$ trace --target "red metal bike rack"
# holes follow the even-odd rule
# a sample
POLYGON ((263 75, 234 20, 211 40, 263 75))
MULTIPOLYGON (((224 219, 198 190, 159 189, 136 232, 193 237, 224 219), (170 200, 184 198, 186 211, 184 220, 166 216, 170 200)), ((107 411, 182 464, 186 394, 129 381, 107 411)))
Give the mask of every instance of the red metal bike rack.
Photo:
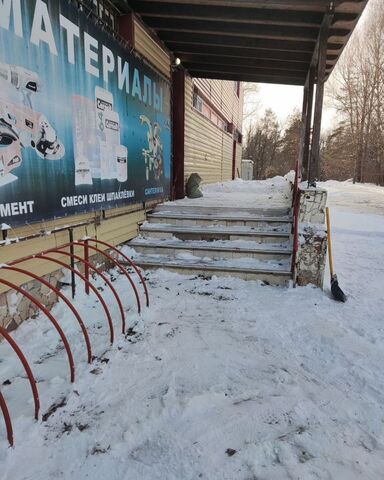
POLYGON ((63 342, 67 354, 70 370, 70 381, 73 383, 75 379, 75 369, 73 357, 68 341, 63 331, 57 321, 45 306, 28 292, 15 284, 3 279, 0 279, 0 283, 4 284, 10 288, 15 290, 25 297, 27 298, 43 312, 54 326, 60 337, 63 342))
POLYGON ((88 238, 87 240, 90 241, 106 246, 110 249, 112 250, 125 259, 128 263, 135 271, 139 277, 144 289, 145 294, 146 298, 146 306, 149 307, 149 294, 146 283, 145 279, 144 279, 140 270, 134 262, 126 255, 114 246, 104 241, 97 239, 88 238))
POLYGON ((114 265, 122 270, 123 274, 125 275, 133 289, 135 294, 138 310, 139 315, 141 313, 141 307, 140 300, 136 286, 132 280, 128 272, 123 265, 110 255, 104 251, 96 247, 88 245, 87 241, 83 242, 81 241, 73 242, 80 246, 84 247, 84 255, 86 260, 89 261, 86 257, 88 249, 95 251, 101 254, 113 262, 114 265))
POLYGON ((88 333, 85 325, 78 311, 74 306, 63 293, 61 293, 59 289, 55 287, 43 278, 27 270, 12 266, 6 266, 0 267, 5 270, 14 271, 23 274, 32 278, 46 286, 56 293, 57 296, 63 300, 70 309, 76 318, 79 324, 83 334, 86 345, 88 358, 88 363, 92 363, 92 350, 90 341, 88 333))
MULTIPOLYGON (((98 290, 89 280, 89 270, 95 272, 108 286, 112 292, 118 304, 122 321, 122 332, 125 333, 125 312, 120 297, 108 277, 92 264, 88 259, 90 249, 101 254, 110 260, 116 267, 120 269, 127 278, 134 292, 139 314, 141 310, 140 298, 135 284, 132 279, 130 274, 125 266, 113 256, 99 248, 98 244, 104 245, 122 257, 136 272, 143 286, 145 294, 147 307, 149 307, 149 295, 146 282, 142 275, 140 270, 130 258, 114 246, 106 242, 96 239, 87 238, 87 239, 73 242, 13 261, 6 265, 0 267, 5 270, 12 271, 28 276, 36 280, 50 289, 69 307, 79 324, 86 344, 89 364, 92 360, 92 348, 87 328, 75 306, 57 287, 27 269, 15 267, 17 264, 31 260, 38 259, 52 262, 71 271, 73 276, 77 276, 84 282, 87 294, 91 289, 102 305, 106 315, 109 327, 111 345, 114 340, 114 328, 110 311, 103 297, 98 290), (84 275, 71 266, 49 255, 54 253, 66 256, 83 264, 85 271, 84 275), (84 259, 72 252, 68 252, 62 249, 76 245, 84 247, 84 259), (90 246, 88 242, 95 242, 97 246, 90 246)), ((59 335, 64 345, 68 359, 70 370, 70 381, 75 382, 75 367, 72 352, 66 336, 55 318, 43 303, 24 289, 11 282, 0 278, 0 283, 18 292, 36 306, 50 321, 59 335)), ((5 329, 0 326, 0 335, 7 341, 18 357, 23 366, 29 381, 33 396, 35 409, 35 419, 38 419, 40 407, 39 395, 35 378, 27 360, 17 343, 5 329)), ((12 423, 6 401, 0 391, 0 410, 2 411, 6 427, 7 436, 10 446, 14 445, 12 423)))
MULTIPOLYGON (((79 256, 62 250, 62 249, 67 247, 71 244, 66 244, 58 248, 50 249, 44 252, 44 254, 51 253, 58 253, 67 256, 71 257, 84 264, 88 266, 88 268, 94 271, 97 275, 101 277, 104 282, 108 285, 117 301, 121 315, 122 321, 122 333, 125 334, 125 314, 124 309, 119 296, 112 284, 106 276, 98 269, 92 264, 83 259, 79 256)), ((75 241, 73 245, 76 245, 75 241)))
POLYGON ((6 329, 0 326, 0 335, 4 337, 16 354, 21 362, 27 375, 31 388, 34 400, 35 410, 35 419, 37 420, 38 418, 40 407, 39 395, 37 387, 35 378, 28 362, 25 357, 23 353, 16 342, 7 331, 6 329))
MULTIPOLYGON (((102 296, 93 284, 88 281, 85 276, 75 269, 68 265, 64 262, 55 258, 49 257, 48 255, 39 254, 32 256, 21 260, 21 261, 38 258, 53 262, 71 271, 72 272, 87 284, 88 283, 90 288, 95 294, 103 307, 107 318, 110 334, 110 343, 113 344, 114 340, 114 330, 112 318, 108 307, 102 296)), ((20 263, 20 260, 16 261, 20 263)))
POLYGON ((12 447, 14 443, 13 438, 13 430, 10 416, 8 408, 4 398, 0 390, 0 408, 3 414, 4 419, 6 427, 8 441, 11 447, 12 447))

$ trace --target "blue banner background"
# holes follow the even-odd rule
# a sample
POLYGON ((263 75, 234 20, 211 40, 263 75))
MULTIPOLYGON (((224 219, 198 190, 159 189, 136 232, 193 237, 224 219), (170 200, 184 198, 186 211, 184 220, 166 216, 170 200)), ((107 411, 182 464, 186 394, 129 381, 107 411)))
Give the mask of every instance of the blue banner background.
POLYGON ((52 23, 58 54, 53 56, 47 43, 41 42, 39 47, 29 42, 36 0, 23 0, 22 4, 23 38, 16 36, 11 22, 9 30, 0 27, 0 63, 20 66, 39 74, 41 90, 31 94, 34 111, 44 113, 65 147, 65 156, 57 161, 41 158, 33 148, 22 148, 22 164, 11 171, 18 179, 0 186, 0 202, 3 206, 1 222, 6 222, 13 226, 25 223, 46 220, 91 210, 107 209, 169 195, 171 167, 171 145, 170 86, 166 80, 135 55, 122 48, 108 33, 102 31, 89 19, 66 1, 46 1, 52 23), (114 109, 120 117, 121 144, 128 148, 128 180, 124 183, 114 179, 103 180, 93 177, 93 185, 75 185, 75 168, 73 126, 73 95, 82 96, 95 103, 95 86, 106 89, 114 96, 114 109), (87 32, 110 50, 129 64, 130 72, 130 94, 120 90, 117 84, 117 73, 110 75, 108 86, 103 82, 101 58, 99 79, 86 72, 84 66, 83 32, 87 32), (151 122, 159 124, 162 145, 163 169, 159 179, 151 175, 149 180, 142 149, 148 149, 148 127, 139 120, 141 115, 147 116, 151 122), (163 90, 162 112, 132 96, 132 78, 135 67, 140 73, 141 90, 144 94, 144 74, 156 84, 157 91, 163 90), (134 197, 113 201, 67 207, 63 207, 62 198, 100 193, 118 192, 122 190, 135 191, 134 197), (75 65, 68 63, 66 35, 59 23, 60 13, 80 28, 80 38, 75 40, 75 65), (7 216, 7 204, 34 200, 33 212, 7 216))

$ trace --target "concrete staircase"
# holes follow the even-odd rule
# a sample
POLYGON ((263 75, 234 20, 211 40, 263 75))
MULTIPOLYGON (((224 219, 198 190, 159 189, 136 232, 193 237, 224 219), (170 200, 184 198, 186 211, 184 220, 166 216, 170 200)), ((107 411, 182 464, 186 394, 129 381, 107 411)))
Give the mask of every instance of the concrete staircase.
POLYGON ((266 209, 256 208, 239 208, 212 206, 181 205, 176 202, 169 202, 157 206, 155 210, 147 216, 148 221, 140 226, 140 236, 130 242, 129 246, 135 250, 134 259, 141 268, 148 269, 162 268, 186 274, 198 274, 206 276, 233 276, 248 280, 259 280, 272 285, 287 285, 291 277, 291 261, 292 249, 291 230, 292 224, 291 209, 283 207, 266 209))

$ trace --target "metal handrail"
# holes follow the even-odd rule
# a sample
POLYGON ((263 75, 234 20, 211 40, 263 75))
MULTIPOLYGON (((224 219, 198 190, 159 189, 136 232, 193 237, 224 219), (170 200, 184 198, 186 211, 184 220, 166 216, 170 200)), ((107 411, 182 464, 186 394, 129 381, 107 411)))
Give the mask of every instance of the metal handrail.
MULTIPOLYGON (((302 164, 303 150, 303 146, 301 143, 299 153, 297 158, 295 170, 295 175, 293 191, 293 199, 292 203, 293 213, 293 249, 292 258, 291 269, 294 285, 296 284, 296 266, 297 256, 299 248, 299 223, 300 201, 301 190, 300 189, 300 185, 302 178, 302 164)), ((304 128, 304 124, 302 124, 302 128, 304 128)))

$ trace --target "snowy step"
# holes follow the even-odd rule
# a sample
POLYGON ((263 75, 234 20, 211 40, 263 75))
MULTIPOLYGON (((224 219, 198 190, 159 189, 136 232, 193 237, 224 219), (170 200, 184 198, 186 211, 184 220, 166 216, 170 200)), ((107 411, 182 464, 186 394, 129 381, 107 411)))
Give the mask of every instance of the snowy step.
POLYGON ((287 242, 290 238, 290 233, 286 231, 281 231, 280 227, 264 229, 257 229, 253 227, 245 227, 238 226, 234 227, 220 226, 178 226, 166 224, 158 224, 145 222, 140 228, 140 233, 146 238, 150 237, 155 238, 171 238, 174 236, 183 240, 206 240, 210 241, 217 240, 245 240, 263 243, 280 243, 287 242))
POLYGON ((274 286, 287 286, 292 276, 290 269, 289 261, 279 262, 262 262, 246 258, 235 260, 215 260, 198 258, 187 254, 176 257, 161 255, 140 255, 134 256, 135 263, 140 267, 144 269, 156 269, 160 268, 188 275, 219 276, 231 276, 241 278, 245 280, 259 280, 274 286))
POLYGON ((236 215, 232 212, 227 213, 205 214, 196 214, 161 211, 147 215, 148 221, 152 223, 163 223, 175 225, 212 225, 235 226, 245 226, 265 228, 269 226, 276 227, 285 227, 288 231, 291 227, 291 218, 288 216, 260 216, 246 215, 243 213, 236 215))
POLYGON ((257 208, 240 207, 209 205, 200 206, 180 204, 177 202, 169 202, 157 205, 155 209, 155 213, 162 212, 174 213, 196 215, 194 214, 203 215, 229 214, 232 216, 245 216, 245 215, 257 217, 263 216, 267 217, 284 216, 291 216, 291 208, 287 206, 288 207, 257 208))
POLYGON ((145 239, 139 237, 129 242, 129 246, 135 249, 136 252, 142 253, 150 255, 156 254, 167 255, 177 255, 183 253, 187 253, 201 258, 208 257, 215 259, 231 259, 247 257, 251 259, 270 260, 274 260, 279 261, 288 259, 292 253, 292 249, 288 243, 284 244, 263 244, 259 245, 254 242, 234 241, 215 241, 211 242, 201 241, 193 241, 173 239, 145 239))

